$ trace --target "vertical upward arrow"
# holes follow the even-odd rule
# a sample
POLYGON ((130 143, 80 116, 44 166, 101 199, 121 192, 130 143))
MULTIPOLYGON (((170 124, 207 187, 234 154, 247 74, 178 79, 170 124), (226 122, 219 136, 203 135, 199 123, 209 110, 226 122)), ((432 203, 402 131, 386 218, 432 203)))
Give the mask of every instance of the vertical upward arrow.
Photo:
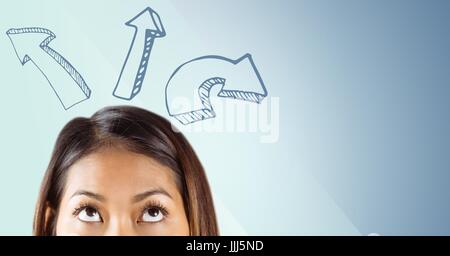
POLYGON ((155 39, 156 38, 164 37, 166 34, 158 14, 150 8, 148 7, 126 23, 125 24, 135 29, 134 35, 129 49, 123 65, 116 85, 113 92, 114 96, 121 99, 130 100, 140 92, 146 72, 150 55, 155 39))

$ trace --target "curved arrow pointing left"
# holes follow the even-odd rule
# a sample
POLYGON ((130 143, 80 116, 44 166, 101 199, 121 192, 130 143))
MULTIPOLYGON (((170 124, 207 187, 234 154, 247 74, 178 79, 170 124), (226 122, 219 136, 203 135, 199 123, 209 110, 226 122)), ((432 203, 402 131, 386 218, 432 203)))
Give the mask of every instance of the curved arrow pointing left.
POLYGON ((78 72, 66 59, 53 49, 47 45, 56 37, 54 33, 47 29, 36 27, 30 27, 26 28, 9 29, 6 33, 10 40, 17 56, 23 66, 30 60, 45 77, 61 103, 66 110, 81 102, 90 98, 91 91, 85 82, 83 78, 78 72))

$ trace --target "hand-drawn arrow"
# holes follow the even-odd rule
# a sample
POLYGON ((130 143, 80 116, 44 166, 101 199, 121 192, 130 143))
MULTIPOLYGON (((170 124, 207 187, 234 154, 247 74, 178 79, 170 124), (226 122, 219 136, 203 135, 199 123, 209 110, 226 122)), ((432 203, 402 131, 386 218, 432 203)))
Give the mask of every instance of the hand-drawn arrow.
POLYGON ((57 96, 64 108, 66 110, 90 97, 91 91, 85 82, 83 78, 71 64, 62 56, 57 52, 47 45, 56 37, 54 33, 47 29, 36 27, 29 27, 27 28, 11 28, 6 33, 10 40, 17 56, 23 66, 30 60, 35 65, 44 76, 57 96))
POLYGON ((210 101, 210 91, 213 86, 217 84, 223 85, 217 96, 222 97, 254 102, 259 104, 267 95, 266 88, 250 54, 246 54, 237 60, 233 60, 220 56, 205 56, 194 59, 183 64, 174 71, 166 85, 166 106, 170 116, 174 117, 184 125, 206 119, 215 117, 215 113, 210 101), (173 105, 177 98, 182 97, 189 99, 198 94, 199 100, 194 99, 192 111, 184 112, 177 111, 173 105))
POLYGON ((126 23, 124 24, 135 29, 134 35, 117 82, 113 92, 114 96, 121 99, 130 100, 140 92, 145 75, 150 55, 155 39, 156 38, 164 37, 166 34, 158 14, 150 8, 148 7, 126 23))

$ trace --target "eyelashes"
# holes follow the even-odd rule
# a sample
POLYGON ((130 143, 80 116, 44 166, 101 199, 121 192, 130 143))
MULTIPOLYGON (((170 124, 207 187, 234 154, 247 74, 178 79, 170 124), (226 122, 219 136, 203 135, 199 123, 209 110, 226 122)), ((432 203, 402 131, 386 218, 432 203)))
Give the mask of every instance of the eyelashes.
POLYGON ((97 222, 103 222, 103 219, 100 213, 97 208, 97 207, 87 204, 83 204, 76 208, 75 208, 72 214, 76 217, 81 221, 90 223, 97 222))
MULTIPOLYGON (((157 223, 163 221, 169 214, 167 208, 158 201, 150 201, 139 211, 139 215, 137 219, 137 223, 157 223)), ((102 215, 96 206, 92 204, 87 203, 83 203, 77 207, 73 210, 72 215, 82 222, 89 223, 102 223, 103 219, 102 215)))
POLYGON ((159 202, 149 202, 141 211, 141 215, 139 219, 138 218, 138 222, 149 223, 156 223, 161 221, 165 218, 167 217, 168 213, 167 209, 159 202))

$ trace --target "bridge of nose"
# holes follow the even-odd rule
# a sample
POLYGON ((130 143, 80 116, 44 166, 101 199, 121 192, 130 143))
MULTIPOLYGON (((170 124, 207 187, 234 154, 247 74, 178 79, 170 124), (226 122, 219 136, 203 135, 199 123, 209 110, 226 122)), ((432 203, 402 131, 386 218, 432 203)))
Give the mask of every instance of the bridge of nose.
POLYGON ((105 235, 116 236, 132 236, 137 235, 136 226, 136 222, 130 214, 126 212, 121 212, 123 213, 112 213, 106 224, 107 226, 106 232, 105 235))

